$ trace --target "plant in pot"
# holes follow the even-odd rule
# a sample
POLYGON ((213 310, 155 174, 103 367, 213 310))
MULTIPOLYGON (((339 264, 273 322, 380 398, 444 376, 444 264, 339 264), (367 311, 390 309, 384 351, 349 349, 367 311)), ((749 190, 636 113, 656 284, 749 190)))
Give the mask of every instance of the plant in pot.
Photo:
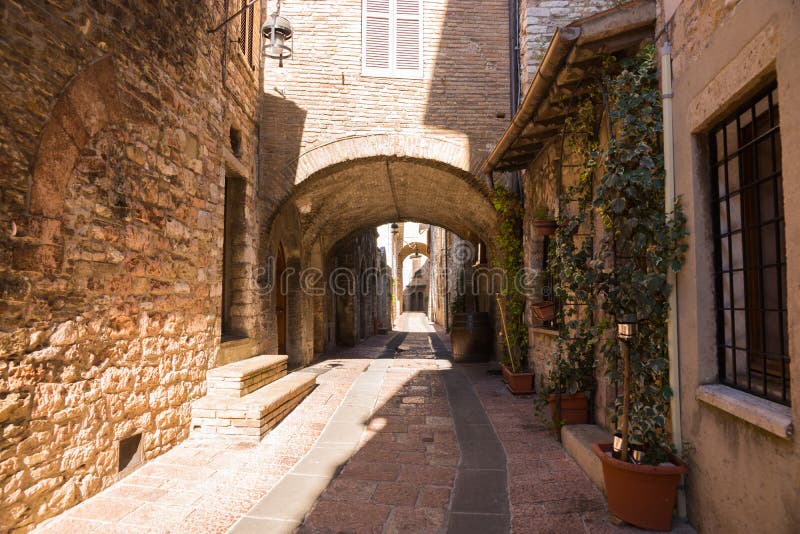
POLYGON ((552 213, 548 211, 546 206, 540 204, 534 208, 533 214, 533 227, 538 236, 549 236, 554 234, 557 227, 557 223, 552 213))
POLYGON ((510 390, 516 394, 528 394, 533 392, 533 373, 527 370, 528 334, 524 319, 526 297, 517 281, 523 273, 523 205, 513 193, 498 184, 494 189, 493 203, 499 219, 499 231, 494 237, 497 253, 494 264, 503 270, 506 281, 505 285, 497 295, 497 307, 500 317, 505 353, 503 360, 503 377, 510 390))
POLYGON ((547 378, 547 384, 544 390, 552 422, 560 436, 560 427, 565 425, 584 424, 589 423, 589 408, 592 392, 595 388, 594 369, 595 369, 593 353, 577 355, 571 354, 564 355, 558 351, 547 378))
POLYGON ((599 349, 607 363, 607 375, 620 392, 612 419, 619 431, 619 458, 614 457, 612 444, 593 444, 594 451, 602 462, 609 509, 613 514, 634 525, 655 530, 670 530, 678 483, 687 468, 674 454, 668 430, 669 403, 672 395, 668 372, 667 333, 670 287, 668 270, 680 270, 685 252, 685 220, 679 203, 671 215, 664 212, 664 167, 660 145, 661 119, 660 95, 658 90, 654 48, 648 45, 634 58, 608 63, 612 71, 599 86, 605 95, 606 114, 613 128, 604 155, 604 172, 596 189, 593 203, 603 227, 599 243, 593 254, 590 273, 604 316, 616 324, 616 335, 605 335, 599 349))

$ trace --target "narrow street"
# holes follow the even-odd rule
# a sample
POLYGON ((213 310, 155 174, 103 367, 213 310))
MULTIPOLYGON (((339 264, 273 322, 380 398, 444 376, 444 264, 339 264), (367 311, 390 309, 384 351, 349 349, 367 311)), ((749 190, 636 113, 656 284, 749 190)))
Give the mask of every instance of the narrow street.
POLYGON ((344 349, 300 372, 318 373, 318 388, 258 444, 192 437, 108 489, 39 527, 38 533, 195 533, 342 532, 572 533, 638 531, 609 525, 603 497, 556 442, 550 429, 534 421, 532 397, 512 397, 496 375, 486 374, 487 365, 453 366, 449 358, 448 337, 430 325, 423 313, 405 313, 398 319, 398 332, 370 338, 356 347, 344 349))

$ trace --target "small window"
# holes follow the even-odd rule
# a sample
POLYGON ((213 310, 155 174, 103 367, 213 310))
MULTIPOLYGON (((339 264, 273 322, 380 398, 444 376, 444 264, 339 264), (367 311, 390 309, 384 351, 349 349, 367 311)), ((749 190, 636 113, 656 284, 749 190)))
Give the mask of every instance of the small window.
POLYGON ((720 382, 770 400, 789 405, 789 370, 785 239, 778 95, 777 86, 774 82, 742 107, 724 119, 710 134, 711 174, 713 189, 712 213, 716 257, 715 278, 719 370, 720 382))
POLYGON ((118 445, 118 473, 126 474, 141 464, 142 460, 141 440, 142 434, 138 433, 120 441, 118 445))
POLYGON ((422 0, 363 0, 362 27, 362 71, 364 75, 395 77, 418 78, 422 76, 422 0))

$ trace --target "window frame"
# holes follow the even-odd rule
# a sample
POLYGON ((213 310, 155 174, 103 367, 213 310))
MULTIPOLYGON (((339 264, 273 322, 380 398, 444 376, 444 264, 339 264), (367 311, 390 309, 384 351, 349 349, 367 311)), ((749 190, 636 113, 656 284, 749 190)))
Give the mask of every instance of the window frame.
POLYGON ((777 94, 777 80, 764 85, 741 105, 724 115, 708 132, 710 182, 712 193, 710 203, 714 252, 714 289, 718 383, 782 405, 791 406, 791 388, 786 277, 787 263, 785 244, 785 202, 783 192, 783 173, 780 142, 780 101, 776 105, 772 96, 777 94), (776 313, 780 318, 780 355, 770 355, 763 334, 758 345, 752 341, 750 324, 760 318, 762 328, 769 315, 776 313), (765 269, 776 269, 777 309, 773 310, 765 305, 765 269), (764 265, 764 227, 774 225, 774 264, 764 265), (772 185, 774 214, 770 219, 762 215, 761 187, 772 185), (769 141, 771 171, 762 176, 759 171, 759 144, 769 141), (767 98, 766 112, 769 119, 766 130, 758 134, 756 106, 767 98), (767 367, 770 360, 779 362, 780 374, 771 378, 780 390, 778 394, 771 393, 770 376, 767 367), (744 141, 741 117, 749 113, 752 138, 744 141), (736 198, 739 206, 738 228, 733 228, 736 218, 732 217, 731 208, 736 198), (743 352, 746 370, 741 377, 737 367, 739 352, 743 352), (734 160, 738 184, 732 190, 730 167, 734 160), (736 134, 736 147, 731 150, 728 138, 733 123, 736 134), (752 159, 750 181, 746 182, 745 161, 749 155, 752 159), (726 314, 730 315, 729 346, 726 340, 726 314), (760 376, 753 377, 754 361, 761 364, 760 376), (730 378, 726 350, 729 350, 733 370, 730 378), (722 231, 721 208, 725 209, 726 229, 722 231), (741 267, 737 267, 733 256, 741 254, 741 267), (755 215, 749 213, 748 202, 756 205, 755 215), (723 259, 723 244, 727 246, 727 267, 723 259), (743 351, 737 340, 742 333, 745 340, 743 351), (744 326, 737 329, 737 315, 744 320, 744 326), (726 307, 724 283, 727 277, 728 302, 726 307), (720 179, 724 182, 725 193, 720 192, 720 179), (739 243, 737 251, 733 251, 737 234, 739 243), (754 243, 749 243, 755 232, 759 233, 754 243), (718 137, 721 133, 722 147, 718 147, 718 137), (742 307, 737 306, 737 300, 744 300, 742 307), (751 249, 756 243, 758 249, 757 254, 751 249), (738 284, 736 274, 740 270, 741 275, 738 284), (740 289, 741 299, 736 298, 740 289))
POLYGON ((419 47, 419 57, 418 68, 414 70, 408 69, 397 69, 396 64, 397 57, 396 53, 397 15, 396 10, 397 0, 387 0, 389 4, 389 68, 367 67, 367 6, 368 0, 362 0, 361 21, 361 75, 368 77, 377 77, 407 79, 424 79, 424 44, 423 40, 424 16, 424 0, 418 0, 418 9, 419 33, 418 37, 419 47))

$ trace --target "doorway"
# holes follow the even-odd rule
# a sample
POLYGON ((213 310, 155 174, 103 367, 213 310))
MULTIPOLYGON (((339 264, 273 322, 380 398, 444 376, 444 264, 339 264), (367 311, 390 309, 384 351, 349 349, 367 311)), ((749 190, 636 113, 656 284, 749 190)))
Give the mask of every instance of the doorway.
POLYGON ((287 327, 287 294, 288 288, 285 282, 286 259, 283 246, 279 244, 275 267, 275 279, 274 288, 276 292, 275 301, 275 311, 278 342, 278 353, 282 355, 287 353, 286 349, 287 327))

